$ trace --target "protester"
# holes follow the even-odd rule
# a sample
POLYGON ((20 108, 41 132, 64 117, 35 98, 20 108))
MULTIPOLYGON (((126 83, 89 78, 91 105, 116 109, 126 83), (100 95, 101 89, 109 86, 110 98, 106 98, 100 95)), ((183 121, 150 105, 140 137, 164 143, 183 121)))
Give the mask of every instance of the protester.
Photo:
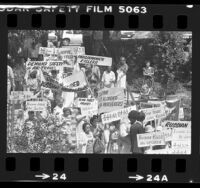
POLYGON ((121 56, 120 59, 120 60, 117 71, 117 87, 120 87, 126 89, 126 76, 128 69, 128 64, 127 66, 125 57, 121 56))
POLYGON ((37 76, 38 72, 35 70, 31 72, 30 73, 26 81, 26 87, 27 91, 33 91, 35 95, 39 90, 40 92, 40 85, 41 81, 40 80, 37 76))
POLYGON ((140 154, 144 152, 143 149, 138 147, 137 138, 137 134, 141 134, 144 133, 144 130, 142 125, 141 122, 137 121, 138 117, 139 119, 140 113, 136 111, 132 110, 134 111, 131 111, 128 115, 128 117, 131 123, 130 133, 131 145, 131 152, 134 154, 140 154))
POLYGON ((108 65, 107 70, 105 70, 102 76, 102 86, 108 88, 113 88, 116 80, 115 75, 115 74, 112 70, 111 66, 109 66, 108 65))
POLYGON ((93 153, 94 138, 91 130, 91 125, 88 123, 84 123, 83 126, 83 130, 85 134, 85 146, 83 150, 83 153, 93 153))

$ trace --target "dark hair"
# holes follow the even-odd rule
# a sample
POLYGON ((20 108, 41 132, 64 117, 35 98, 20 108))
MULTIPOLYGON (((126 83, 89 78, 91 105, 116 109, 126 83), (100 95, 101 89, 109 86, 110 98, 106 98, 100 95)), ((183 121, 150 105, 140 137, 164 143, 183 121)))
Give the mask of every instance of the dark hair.
POLYGON ((34 111, 28 111, 28 115, 33 114, 34 114, 34 111))
POLYGON ((137 121, 140 121, 141 122, 145 120, 145 114, 142 110, 141 112, 139 112, 138 116, 137 121))
POLYGON ((53 74, 57 74, 57 70, 51 70, 52 75, 53 74))
POLYGON ((85 132, 86 126, 91 124, 87 123, 89 122, 85 122, 82 126, 83 131, 85 132))
POLYGON ((90 124, 93 124, 94 120, 98 120, 98 116, 97 115, 93 115, 93 116, 90 120, 90 124))
POLYGON ((70 108, 65 108, 67 107, 63 108, 63 113, 68 110, 70 113, 71 116, 72 114, 72 112, 70 108))
POLYGON ((128 118, 131 122, 132 123, 134 123, 137 119, 138 121, 139 113, 140 112, 133 110, 130 112, 129 111, 128 118))

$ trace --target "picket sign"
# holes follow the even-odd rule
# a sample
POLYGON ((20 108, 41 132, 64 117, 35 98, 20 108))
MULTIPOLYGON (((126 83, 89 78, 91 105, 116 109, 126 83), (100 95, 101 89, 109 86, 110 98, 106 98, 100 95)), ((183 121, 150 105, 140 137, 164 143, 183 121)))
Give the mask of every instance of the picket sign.
POLYGON ((106 113, 101 115, 102 123, 104 124, 119 120, 124 118, 128 118, 129 111, 130 113, 132 110, 136 110, 136 105, 134 106, 132 106, 118 110, 112 111, 114 112, 106 113))
POLYGON ((191 129, 191 121, 163 121, 162 124, 163 127, 170 128, 187 128, 191 129))
POLYGON ((45 111, 47 107, 47 101, 42 101, 40 100, 36 101, 38 100, 34 100, 32 101, 26 101, 26 105, 27 111, 45 111))
POLYGON ((108 57, 99 56, 85 55, 78 55, 77 58, 77 62, 81 64, 88 64, 102 66, 112 66, 112 58, 108 57))
POLYGON ((174 154, 191 154, 191 128, 174 128, 173 131, 172 145, 172 149, 174 154))
POLYGON ((56 48, 40 47, 39 50, 39 54, 41 54, 45 56, 56 55, 56 56, 58 55, 62 56, 69 55, 84 55, 85 53, 85 47, 79 46, 66 46, 62 48, 56 48))
POLYGON ((164 107, 157 107, 155 108, 150 108, 142 109, 138 110, 141 111, 145 113, 145 122, 152 121, 156 119, 161 119, 166 117, 166 115, 164 107))
POLYGON ((98 112, 98 104, 96 99, 94 98, 78 98, 77 105, 81 110, 81 114, 85 116, 89 116, 96 115, 98 112))
POLYGON ((124 108, 124 90, 123 88, 119 88, 115 87, 116 88, 107 88, 101 89, 98 93, 98 112, 99 114, 108 112, 112 112, 114 110, 118 110, 124 108))
POLYGON ((31 91, 11 91, 10 100, 26 100, 32 98, 34 95, 35 94, 31 91))
POLYGON ((41 69, 45 71, 50 71, 54 69, 59 69, 65 67, 63 66, 68 66, 67 62, 59 61, 55 60, 57 61, 27 61, 26 64, 26 70, 36 70, 41 69))
POLYGON ((137 141, 138 147, 145 147, 159 145, 165 145, 165 134, 164 136, 163 132, 153 132, 151 133, 137 134, 137 141))

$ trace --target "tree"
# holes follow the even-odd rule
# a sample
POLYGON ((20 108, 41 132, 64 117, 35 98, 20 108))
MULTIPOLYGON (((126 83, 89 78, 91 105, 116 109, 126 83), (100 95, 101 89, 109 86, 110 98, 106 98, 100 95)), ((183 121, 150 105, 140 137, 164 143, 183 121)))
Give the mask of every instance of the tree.
POLYGON ((156 70, 156 78, 162 85, 167 90, 167 86, 177 80, 180 81, 184 81, 188 78, 185 78, 185 74, 183 70, 185 69, 189 72, 191 69, 191 62, 190 60, 185 58, 185 53, 184 49, 186 41, 183 36, 183 32, 153 32, 154 38, 153 42, 151 43, 153 49, 154 47, 155 53, 153 57, 154 61, 154 66, 156 70))

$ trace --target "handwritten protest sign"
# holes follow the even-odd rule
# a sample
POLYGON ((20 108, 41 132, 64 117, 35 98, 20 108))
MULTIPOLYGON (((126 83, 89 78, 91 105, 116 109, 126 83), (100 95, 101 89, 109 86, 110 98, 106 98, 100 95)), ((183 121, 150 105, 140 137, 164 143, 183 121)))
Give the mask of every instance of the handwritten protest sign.
POLYGON ((132 110, 136 110, 136 106, 132 106, 118 110, 116 110, 112 112, 103 114, 101 117, 102 118, 102 122, 103 124, 108 123, 119 120, 123 118, 128 118, 129 111, 130 113, 132 110))
POLYGON ((85 53, 85 47, 79 46, 66 46, 62 48, 56 48, 40 47, 39 50, 39 54, 41 54, 45 56, 53 55, 57 55, 55 56, 60 55, 62 56, 67 55, 84 55, 85 53))
POLYGON ((150 103, 140 102, 140 108, 143 109, 149 108, 160 107, 160 105, 158 104, 150 103))
POLYGON ((27 61, 26 64, 26 70, 36 70, 41 69, 45 71, 49 71, 54 69, 61 68, 68 65, 66 64, 68 63, 61 61, 27 61))
POLYGON ((79 72, 78 72, 74 74, 73 74, 70 76, 63 78, 63 85, 64 87, 76 89, 84 86, 87 85, 84 73, 81 71, 79 72))
POLYGON ((68 55, 85 55, 85 47, 81 46, 65 46, 61 48, 60 47, 58 51, 61 56, 68 55))
POLYGON ((45 56, 56 54, 58 53, 58 48, 52 48, 44 47, 40 47, 39 50, 39 54, 41 54, 45 56))
POLYGON ((89 64, 101 66, 112 66, 112 58, 108 57, 99 56, 83 55, 78 55, 77 62, 81 64, 89 64))
POLYGON ((26 105, 27 111, 45 111, 47 107, 47 101, 43 101, 37 100, 39 101, 34 100, 32 101, 26 101, 26 105))
POLYGON ((163 121, 162 124, 163 127, 170 128, 191 128, 191 121, 163 121))
POLYGON ((164 107, 157 107, 155 108, 149 108, 139 110, 142 111, 145 113, 145 122, 151 121, 157 119, 161 119, 166 117, 166 115, 164 107))
POLYGON ((32 91, 11 91, 10 100, 25 100, 30 99, 34 95, 32 91))
POLYGON ((78 98, 77 106, 81 109, 81 114, 87 116, 96 115, 98 112, 98 104, 96 99, 92 98, 78 98))
POLYGON ((154 104, 158 106, 157 107, 165 106, 166 104, 166 102, 164 101, 152 100, 148 100, 149 105, 150 104, 154 104))
POLYGON ((99 102, 98 108, 98 112, 99 114, 103 112, 110 112, 116 110, 122 109, 124 106, 124 89, 122 88, 106 88, 108 89, 103 89, 98 92, 98 104, 99 102))
POLYGON ((164 136, 163 132, 153 132, 153 133, 137 134, 137 139, 138 147, 144 147, 158 145, 165 145, 165 134, 164 136))
POLYGON ((174 154, 191 154, 191 129, 185 128, 174 128, 173 131, 172 145, 172 149, 174 154))

